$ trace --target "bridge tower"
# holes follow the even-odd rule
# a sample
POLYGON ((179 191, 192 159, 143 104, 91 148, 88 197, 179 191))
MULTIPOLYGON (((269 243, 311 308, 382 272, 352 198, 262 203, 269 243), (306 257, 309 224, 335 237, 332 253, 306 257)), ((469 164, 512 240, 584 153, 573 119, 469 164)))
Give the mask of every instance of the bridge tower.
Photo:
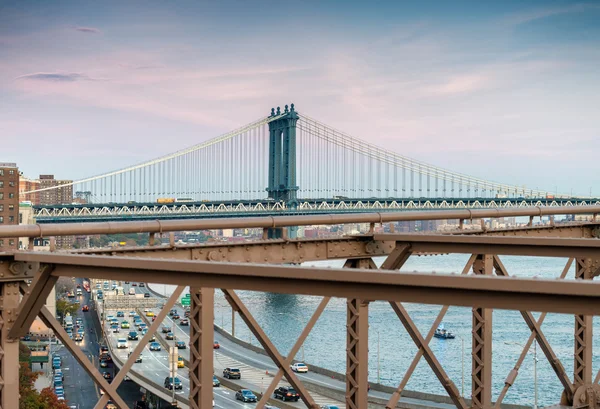
POLYGON ((296 125, 299 117, 292 103, 290 109, 286 104, 282 114, 279 106, 276 111, 272 108, 270 117, 279 117, 269 123, 269 184, 267 190, 269 198, 282 201, 291 206, 295 206, 297 202, 297 191, 299 188, 296 184, 296 125))

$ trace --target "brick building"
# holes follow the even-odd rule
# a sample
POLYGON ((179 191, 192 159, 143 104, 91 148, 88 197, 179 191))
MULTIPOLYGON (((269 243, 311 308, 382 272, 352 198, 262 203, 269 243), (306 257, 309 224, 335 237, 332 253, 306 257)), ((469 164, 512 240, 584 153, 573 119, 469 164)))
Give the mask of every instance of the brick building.
POLYGON ((40 205, 40 192, 38 192, 27 194, 23 194, 26 192, 40 189, 40 181, 21 176, 19 182, 20 202, 28 201, 32 203, 32 205, 40 205))
MULTIPOLYGON (((19 172, 16 163, 0 163, 0 225, 17 225, 19 222, 19 172)), ((18 238, 0 238, 0 251, 15 250, 18 244, 18 238)))
POLYGON ((40 205, 71 204, 73 201, 73 189, 72 180, 58 180, 54 178, 54 175, 40 175, 40 189, 65 185, 67 186, 40 192, 40 205))

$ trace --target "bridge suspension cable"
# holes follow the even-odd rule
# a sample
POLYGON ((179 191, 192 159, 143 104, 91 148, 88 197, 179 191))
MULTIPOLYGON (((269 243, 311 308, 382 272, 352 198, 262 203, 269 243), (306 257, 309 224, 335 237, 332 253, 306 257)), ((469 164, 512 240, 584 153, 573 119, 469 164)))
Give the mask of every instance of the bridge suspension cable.
POLYGON ((344 133, 302 114, 297 124, 299 132, 298 146, 300 158, 298 173, 299 196, 312 197, 316 194, 332 196, 365 197, 487 197, 494 195, 513 197, 545 197, 550 195, 548 191, 494 182, 444 169, 400 155, 344 133))
MULTIPOLYGON (((357 198, 420 198, 435 197, 462 198, 503 196, 510 197, 548 197, 548 191, 494 182, 444 169, 395 153, 339 131, 301 113, 297 125, 295 167, 297 175, 298 197, 306 199, 342 197, 357 198)), ((21 193, 26 194, 64 188, 72 184, 76 196, 82 196, 89 202, 103 203, 193 201, 228 201, 262 199, 267 197, 269 153, 269 123, 287 115, 283 113, 256 120, 245 126, 212 139, 161 157, 121 169, 58 186, 21 193)))

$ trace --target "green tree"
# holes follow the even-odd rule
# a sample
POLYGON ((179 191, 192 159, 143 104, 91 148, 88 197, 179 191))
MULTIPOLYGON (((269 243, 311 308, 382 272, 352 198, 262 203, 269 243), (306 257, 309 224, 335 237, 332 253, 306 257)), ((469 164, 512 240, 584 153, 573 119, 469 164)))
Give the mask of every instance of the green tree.
POLYGON ((71 315, 75 315, 79 309, 80 308, 80 304, 76 302, 77 303, 71 303, 63 299, 59 299, 56 303, 56 310, 61 316, 63 320, 67 313, 71 315))

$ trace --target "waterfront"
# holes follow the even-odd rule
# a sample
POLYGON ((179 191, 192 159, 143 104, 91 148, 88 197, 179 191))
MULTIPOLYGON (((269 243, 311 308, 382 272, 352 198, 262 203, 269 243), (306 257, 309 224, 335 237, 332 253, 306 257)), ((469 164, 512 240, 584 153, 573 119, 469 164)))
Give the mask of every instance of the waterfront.
MULTIPOLYGON (((397 386, 418 350, 387 303, 375 302, 370 305, 370 355, 369 371, 371 381, 377 381, 377 345, 379 336, 379 373, 382 384, 397 386)), ((251 292, 238 292, 265 331, 283 354, 287 353, 321 299, 317 297, 251 292)), ((306 362, 341 372, 345 372, 345 331, 346 319, 345 300, 333 298, 306 341, 304 351, 306 362)), ((454 340, 433 339, 430 343, 431 348, 459 390, 461 390, 461 336, 464 340, 465 394, 470 395, 471 308, 451 307, 443 321, 446 327, 458 335, 454 340)), ((513 367, 521 351, 521 347, 511 343, 525 344, 530 333, 519 312, 496 310, 494 314, 493 399, 497 397, 509 372, 513 367)), ((568 374, 572 377, 573 359, 573 316, 548 313, 542 329, 568 374)), ((503 261, 510 274, 523 277, 559 277, 567 259, 504 257, 503 261)), ((465 255, 446 255, 411 258, 401 271, 408 272, 418 271, 443 273, 460 272, 469 257, 465 255)), ((555 404, 563 388, 538 347, 538 381, 539 389, 538 406, 555 404)), ((506 403, 533 405, 533 357, 530 353, 521 367, 518 378, 505 399, 506 403)), ((422 358, 406 389, 442 394, 446 393, 426 363, 422 358)), ((425 335, 442 307, 417 304, 405 304, 418 329, 425 335)), ((227 330, 231 329, 231 313, 221 293, 217 292, 216 299, 215 322, 227 330)), ((239 317, 236 321, 236 337, 257 344, 239 317)), ((311 265, 341 267, 343 260, 306 264, 311 265)), ((598 362, 598 340, 594 339, 594 365, 598 362)), ((171 287, 153 286, 157 291, 169 293, 171 287)), ((567 277, 572 279, 574 272, 573 266, 567 277)), ((374 260, 379 266, 384 258, 374 260)), ((302 349, 297 358, 302 358, 302 349)))

